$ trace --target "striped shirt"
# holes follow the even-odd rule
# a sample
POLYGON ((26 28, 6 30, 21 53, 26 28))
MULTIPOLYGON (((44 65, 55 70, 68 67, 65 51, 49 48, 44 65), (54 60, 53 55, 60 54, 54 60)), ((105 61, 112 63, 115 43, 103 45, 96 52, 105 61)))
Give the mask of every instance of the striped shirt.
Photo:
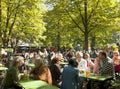
POLYGON ((99 74, 102 75, 107 75, 114 76, 114 69, 113 62, 107 58, 107 59, 102 60, 102 63, 99 63, 99 67, 98 65, 99 69, 99 74))

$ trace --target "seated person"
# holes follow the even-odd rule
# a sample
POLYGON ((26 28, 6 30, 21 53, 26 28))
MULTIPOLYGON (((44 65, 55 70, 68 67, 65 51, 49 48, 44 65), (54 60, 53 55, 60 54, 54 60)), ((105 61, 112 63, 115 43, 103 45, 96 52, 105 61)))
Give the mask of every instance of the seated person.
POLYGON ((29 70, 29 68, 24 62, 24 58, 22 57, 17 57, 17 61, 19 62, 19 66, 18 69, 21 74, 22 72, 23 74, 24 70, 29 70))
POLYGON ((50 65, 50 69, 52 76, 52 84, 59 87, 61 86, 59 85, 61 81, 60 76, 61 78, 61 73, 60 62, 59 58, 55 57, 56 58, 53 58, 50 65))
POLYGON ((115 51, 113 53, 113 59, 112 57, 113 61, 115 72, 120 72, 120 59, 119 52, 115 51))
MULTIPOLYGON (((111 61, 112 60, 107 57, 107 53, 103 51, 100 51, 98 57, 97 61, 99 62, 97 62, 98 64, 97 63, 98 69, 98 75, 103 76, 112 76, 114 79, 115 75, 114 77, 114 71, 113 62, 111 61), (100 60, 98 60, 98 59, 99 59, 100 60)), ((99 87, 101 89, 108 89, 109 85, 110 87, 111 81, 112 80, 106 80, 108 81, 100 82, 96 82, 96 83, 99 87)), ((88 87, 88 89, 89 89, 89 88, 88 87)))
MULTIPOLYGON (((79 74, 79 70, 77 68, 78 64, 75 59, 70 59, 69 61, 69 65, 65 67, 64 68, 62 74, 61 80, 62 80, 61 88, 59 89, 79 89, 79 83, 80 79, 79 74)), ((80 87, 80 89, 81 89, 81 88, 80 87)))
POLYGON ((48 83, 48 84, 52 84, 52 80, 51 73, 48 67, 49 66, 46 66, 40 59, 36 59, 38 60, 35 60, 35 68, 33 68, 30 72, 30 76, 34 79, 38 80, 42 80, 48 83))
POLYGON ((85 53, 85 58, 87 61, 87 67, 91 70, 89 71, 93 72, 94 64, 91 59, 89 54, 87 53, 85 53))
POLYGON ((22 86, 21 88, 17 85, 19 80, 18 75, 19 71, 18 73, 19 61, 18 63, 17 59, 14 59, 11 66, 8 70, 4 80, 2 81, 1 88, 0 89, 22 89, 22 86))
POLYGON ((114 51, 113 53, 113 57, 112 60, 113 58, 113 62, 115 73, 115 78, 116 80, 120 80, 120 56, 118 51, 114 51))

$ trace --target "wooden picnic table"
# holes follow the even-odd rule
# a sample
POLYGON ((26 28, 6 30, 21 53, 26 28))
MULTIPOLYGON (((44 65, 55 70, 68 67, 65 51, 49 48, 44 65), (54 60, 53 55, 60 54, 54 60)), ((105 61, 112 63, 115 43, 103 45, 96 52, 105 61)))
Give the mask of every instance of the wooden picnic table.
POLYGON ((107 76, 109 75, 104 76, 100 76, 91 74, 88 76, 81 74, 83 75, 80 75, 81 78, 85 78, 89 80, 88 81, 90 80, 91 81, 90 84, 91 89, 94 89, 94 84, 95 82, 99 82, 103 84, 104 84, 105 81, 112 80, 113 78, 113 76, 107 76))
POLYGON ((26 89, 60 89, 58 87, 51 85, 41 80, 35 80, 28 78, 30 79, 22 79, 19 83, 26 89))

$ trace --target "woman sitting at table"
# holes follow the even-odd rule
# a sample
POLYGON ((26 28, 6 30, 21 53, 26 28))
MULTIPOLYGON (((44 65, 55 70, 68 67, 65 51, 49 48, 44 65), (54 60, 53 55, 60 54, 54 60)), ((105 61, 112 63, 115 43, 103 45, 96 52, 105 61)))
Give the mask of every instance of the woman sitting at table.
POLYGON ((89 54, 87 53, 85 53, 85 58, 87 61, 87 67, 91 70, 89 71, 93 72, 94 64, 91 59, 89 54))
POLYGON ((114 66, 115 74, 115 78, 116 80, 120 80, 120 75, 119 77, 120 71, 120 59, 119 52, 118 51, 114 51, 113 54, 113 59, 112 57, 114 66))
POLYGON ((113 61, 115 72, 120 72, 120 59, 119 52, 115 51, 113 53, 113 59, 112 57, 113 61))
POLYGON ((61 81, 60 76, 61 78, 61 70, 60 65, 60 61, 58 57, 54 57, 56 58, 53 58, 50 65, 50 69, 52 76, 52 84, 59 87, 61 85, 59 85, 61 81))
POLYGON ((35 68, 32 69, 30 73, 30 76, 34 79, 38 80, 42 80, 48 83, 48 84, 52 84, 52 80, 51 73, 48 67, 49 66, 46 66, 40 59, 36 59, 38 60, 35 60, 35 68))
POLYGON ((18 59, 14 59, 12 63, 12 65, 8 70, 4 80, 3 81, 1 85, 1 88, 0 89, 22 89, 22 86, 21 88, 17 85, 19 80, 18 75, 19 71, 18 70, 19 65, 19 61, 16 60, 18 59))

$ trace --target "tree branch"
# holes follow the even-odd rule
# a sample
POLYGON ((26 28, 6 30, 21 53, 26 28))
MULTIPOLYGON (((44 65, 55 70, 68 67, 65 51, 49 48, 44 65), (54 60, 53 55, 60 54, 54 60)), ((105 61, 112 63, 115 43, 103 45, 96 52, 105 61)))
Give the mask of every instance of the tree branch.
POLYGON ((81 12, 81 10, 78 5, 76 1, 75 3, 77 8, 80 13, 80 15, 82 19, 82 23, 85 25, 84 17, 83 16, 81 12))
MULTIPOLYGON (((91 18, 94 14, 95 10, 98 6, 100 0, 98 0, 96 3, 94 9, 93 7, 88 17, 88 25, 89 23, 91 18)), ((90 32, 98 25, 93 26, 90 30, 89 28, 88 32, 90 32)))
POLYGON ((100 0, 98 0, 97 3, 96 3, 94 8, 92 8, 92 9, 89 16, 88 17, 88 23, 89 23, 91 18, 94 13, 95 10, 98 6, 100 0))
POLYGON ((84 33, 84 31, 79 25, 73 18, 67 10, 64 11, 66 11, 68 15, 72 20, 79 29, 84 33))
MULTIPOLYGON (((14 15, 14 18, 9 30, 9 35, 11 35, 13 26, 14 26, 16 20, 17 14, 20 4, 19 4, 18 5, 16 8, 16 11, 14 15)), ((20 0, 19 1, 19 3, 20 3, 20 0)))
POLYGON ((6 30, 7 30, 10 18, 9 11, 10 13, 10 7, 8 5, 7 10, 7 14, 6 25, 6 30))

